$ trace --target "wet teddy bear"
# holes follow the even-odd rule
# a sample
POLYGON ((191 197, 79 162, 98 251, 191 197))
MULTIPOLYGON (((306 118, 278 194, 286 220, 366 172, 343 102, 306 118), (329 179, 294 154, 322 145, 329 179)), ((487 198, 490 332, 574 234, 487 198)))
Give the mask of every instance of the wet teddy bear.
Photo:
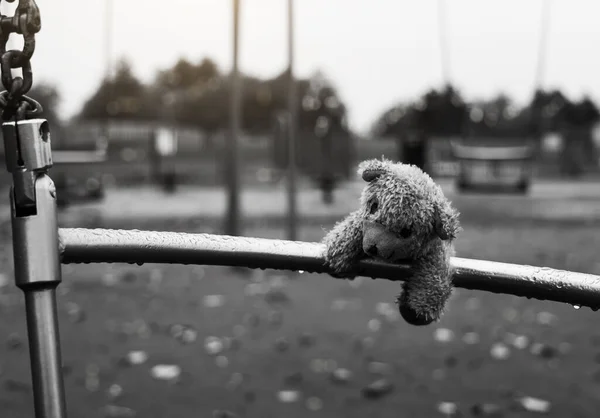
POLYGON ((361 259, 369 257, 392 263, 411 264, 413 274, 402 286, 402 292, 397 299, 401 316, 411 325, 427 325, 440 319, 452 291, 450 258, 454 255, 453 241, 461 230, 458 218, 459 214, 444 195, 440 187, 429 176, 416 166, 393 162, 385 159, 374 159, 361 162, 358 172, 367 184, 362 193, 360 201, 361 207, 336 225, 323 239, 326 246, 325 260, 334 277, 352 279, 358 275, 357 265, 361 259))

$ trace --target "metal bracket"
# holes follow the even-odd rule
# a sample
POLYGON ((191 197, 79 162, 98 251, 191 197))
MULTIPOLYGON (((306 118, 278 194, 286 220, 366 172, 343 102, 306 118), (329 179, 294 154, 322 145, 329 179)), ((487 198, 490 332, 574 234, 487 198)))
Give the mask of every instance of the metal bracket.
POLYGON ((3 123, 2 128, 5 146, 5 156, 7 169, 13 176, 13 187, 12 194, 15 206, 16 216, 27 216, 37 213, 36 205, 35 184, 36 178, 41 174, 45 174, 52 166, 51 143, 49 125, 45 119, 31 119, 29 120, 13 121, 3 123))

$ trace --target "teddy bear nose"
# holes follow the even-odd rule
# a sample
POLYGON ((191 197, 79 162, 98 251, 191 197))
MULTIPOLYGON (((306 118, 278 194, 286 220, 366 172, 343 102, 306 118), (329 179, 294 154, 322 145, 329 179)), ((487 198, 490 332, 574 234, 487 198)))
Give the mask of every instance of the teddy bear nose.
POLYGON ((374 244, 372 244, 367 250, 367 254, 373 256, 377 256, 378 251, 377 250, 377 246, 374 244))

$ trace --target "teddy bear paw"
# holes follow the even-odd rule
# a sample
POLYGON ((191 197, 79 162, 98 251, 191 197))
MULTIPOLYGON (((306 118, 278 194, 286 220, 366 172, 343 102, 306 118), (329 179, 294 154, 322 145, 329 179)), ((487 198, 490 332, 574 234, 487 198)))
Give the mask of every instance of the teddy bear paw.
POLYGON ((345 263, 341 263, 338 261, 329 259, 331 260, 326 260, 326 264, 329 270, 329 275, 335 278, 340 279, 347 279, 351 280, 355 278, 358 274, 358 273, 354 267, 345 263))
POLYGON ((434 317, 422 312, 418 312, 417 310, 411 308, 405 304, 401 304, 399 307, 400 314, 405 321, 410 324, 416 326, 425 326, 430 324, 436 321, 434 317))
POLYGON ((439 319, 438 316, 427 310, 420 309, 416 309, 410 306, 410 304, 398 298, 396 302, 399 308, 399 312, 403 319, 409 324, 416 326, 425 326, 437 321, 439 319))

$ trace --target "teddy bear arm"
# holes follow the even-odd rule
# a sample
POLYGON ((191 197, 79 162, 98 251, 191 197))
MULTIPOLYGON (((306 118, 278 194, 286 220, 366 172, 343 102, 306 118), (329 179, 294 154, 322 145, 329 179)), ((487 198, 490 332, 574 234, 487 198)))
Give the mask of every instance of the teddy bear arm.
POLYGON ((325 237, 323 241, 326 245, 325 260, 327 265, 331 270, 330 275, 337 278, 346 278, 351 279, 357 276, 357 263, 365 256, 362 247, 363 234, 362 227, 362 217, 359 210, 352 213, 342 221, 337 224, 325 237))
POLYGON ((452 281, 449 250, 441 247, 439 250, 415 260, 412 266, 413 274, 411 278, 403 284, 403 291, 398 300, 401 314, 407 321, 416 325, 425 325, 440 319, 444 311, 452 292, 452 281))

